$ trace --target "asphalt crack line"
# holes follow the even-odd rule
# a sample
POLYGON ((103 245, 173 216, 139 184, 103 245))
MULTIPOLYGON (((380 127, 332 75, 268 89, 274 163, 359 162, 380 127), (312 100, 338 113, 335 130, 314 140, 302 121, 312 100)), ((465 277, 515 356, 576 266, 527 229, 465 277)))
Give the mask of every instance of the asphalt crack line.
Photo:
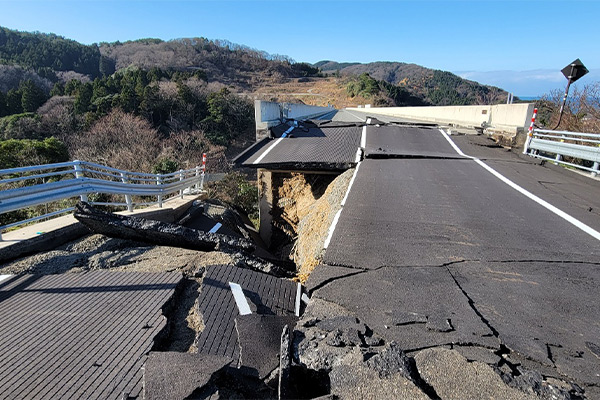
POLYGON ((451 272, 450 268, 446 267, 447 270, 450 275, 459 289, 460 289, 463 294, 467 299, 469 305, 472 309, 479 317, 483 323, 487 326, 496 338, 500 341, 499 333, 483 315, 477 308, 473 300, 464 289, 460 284, 456 278, 451 272))
POLYGON ((373 268, 368 268, 356 267, 351 265, 339 263, 328 263, 324 265, 339 267, 368 271, 377 271, 386 268, 442 268, 457 264, 469 262, 486 262, 478 259, 460 259, 462 260, 449 261, 441 264, 429 265, 383 265, 373 268))
POLYGON ((312 296, 314 292, 320 289, 321 289, 338 280, 347 278, 353 276, 368 272, 368 270, 361 270, 359 271, 340 276, 336 277, 330 278, 322 282, 321 283, 310 290, 309 293, 312 296))
POLYGON ((373 272, 378 271, 385 268, 444 268, 448 269, 449 266, 466 262, 471 262, 476 260, 459 260, 445 263, 440 265, 418 266, 382 266, 372 269, 366 269, 343 265, 327 264, 322 265, 326 268, 328 266, 339 267, 356 270, 356 272, 352 272, 347 274, 336 277, 330 278, 322 282, 318 285, 311 289, 309 293, 311 296, 316 291, 338 280, 343 279, 365 273, 373 272))

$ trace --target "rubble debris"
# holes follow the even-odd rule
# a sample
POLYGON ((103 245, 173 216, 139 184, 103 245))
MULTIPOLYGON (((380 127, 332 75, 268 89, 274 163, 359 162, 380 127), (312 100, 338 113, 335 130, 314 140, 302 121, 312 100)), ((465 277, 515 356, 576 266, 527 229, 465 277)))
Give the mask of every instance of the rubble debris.
MULTIPOLYGON (((186 214, 178 223, 186 227, 204 231, 208 231, 213 227, 215 223, 221 223, 222 227, 219 231, 225 230, 229 235, 242 237, 251 241, 257 245, 257 249, 266 249, 267 247, 250 220, 244 213, 228 206, 224 203, 218 200, 212 199, 208 199, 203 201, 196 201, 186 214), (201 216, 214 223, 209 227, 203 226, 201 216)), ((259 254, 262 258, 263 254, 268 255, 266 252, 259 254)), ((271 259, 274 256, 270 255, 271 259)))
POLYGON ((378 373, 380 378, 386 378, 398 373, 405 378, 411 379, 413 372, 413 367, 409 358, 395 342, 391 342, 384 349, 367 360, 367 365, 378 373))
POLYGON ((282 331, 280 345, 279 375, 278 390, 278 400, 286 399, 289 398, 290 373, 291 363, 291 339, 290 326, 285 324, 282 331))
POLYGON ((296 322, 297 318, 294 316, 283 316, 250 314, 248 315, 240 315, 235 318, 235 323, 240 349, 239 366, 243 373, 247 375, 256 377, 263 380, 279 367, 280 360, 279 356, 281 345, 281 338, 284 326, 293 326, 296 322))
MULTIPOLYGON (((174 352, 150 352, 143 368, 144 390, 144 400, 179 400, 190 397, 197 391, 201 391, 211 384, 218 376, 223 374, 226 367, 232 362, 232 358, 210 355, 202 355, 174 352)), ((211 391, 216 391, 216 386, 211 391)))
POLYGON ((234 252, 230 254, 231 256, 231 264, 237 267, 249 269, 265 273, 282 278, 290 278, 294 276, 294 272, 271 262, 258 257, 240 252, 234 252))
POLYGON ((538 399, 535 395, 525 393, 507 385, 489 365, 479 362, 469 362, 458 351, 441 348, 431 348, 419 352, 414 356, 419 374, 435 391, 443 399, 490 399, 494 398, 511 400, 538 399))
POLYGON ((100 211, 95 209, 85 202, 79 202, 76 207, 75 218, 95 233, 100 233, 108 236, 154 244, 186 248, 194 250, 208 251, 231 248, 251 252, 255 247, 249 240, 213 233, 206 233, 178 225, 161 222, 138 217, 129 217, 100 211))
POLYGON ((580 387, 574 384, 569 384, 558 379, 554 378, 545 378, 540 372, 532 370, 525 370, 519 367, 519 375, 514 375, 510 373, 505 373, 499 371, 502 380, 511 387, 519 390, 523 392, 540 398, 546 400, 577 400, 585 398, 583 391, 580 387))
POLYGON ((197 353, 196 341, 199 334, 204 328, 204 323, 198 308, 199 293, 202 285, 202 277, 183 278, 176 288, 174 296, 170 299, 169 303, 163 307, 163 313, 167 318, 167 324, 165 328, 154 340, 153 351, 172 351, 188 353, 197 353))
POLYGON ((303 317, 295 326, 293 351, 295 362, 307 370, 318 371, 322 374, 326 373, 329 381, 330 390, 329 394, 343 398, 403 398, 428 399, 428 392, 419 386, 420 380, 415 374, 414 364, 395 342, 386 343, 368 327, 347 310, 335 304, 319 299, 313 299, 307 308, 303 317))
POLYGON ((204 252, 174 247, 149 245, 144 243, 108 237, 100 234, 90 234, 84 237, 56 248, 55 250, 29 256, 4 264, 0 268, 1 274, 12 274, 27 273, 44 275, 62 273, 74 273, 95 270, 106 270, 134 272, 159 272, 178 271, 187 276, 193 276, 197 269, 205 265, 224 264, 232 262, 231 255, 220 252, 204 252))

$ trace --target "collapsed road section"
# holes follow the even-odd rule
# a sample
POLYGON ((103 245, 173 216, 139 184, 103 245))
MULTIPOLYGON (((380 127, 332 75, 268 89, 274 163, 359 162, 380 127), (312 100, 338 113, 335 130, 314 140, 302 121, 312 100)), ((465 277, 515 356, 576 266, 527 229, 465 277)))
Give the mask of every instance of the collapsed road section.
MULTIPOLYGON (((53 364, 23 364, 20 352, 5 362, 0 382, 8 388, 11 376, 23 376, 11 393, 28 385, 33 371, 46 385, 33 387, 31 399, 50 390, 94 398, 182 399, 187 398, 295 398, 520 399, 598 399, 598 363, 600 359, 597 297, 600 268, 598 243, 591 236, 484 169, 470 154, 518 177, 518 184, 542 197, 551 192, 553 205, 579 216, 589 212, 587 227, 600 225, 594 210, 600 208, 598 188, 496 146, 485 146, 486 138, 470 135, 448 138, 432 126, 389 123, 365 117, 359 124, 315 121, 312 126, 292 121, 273 129, 273 138, 245 154, 244 166, 257 165, 264 209, 270 215, 269 227, 288 231, 290 242, 278 247, 278 235, 258 237, 243 214, 211 202, 197 203, 176 225, 109 215, 81 204, 77 216, 93 233, 49 252, 14 260, 0 266, 2 277, 3 305, 11 305, 5 325, 7 349, 16 333, 47 325, 37 323, 58 316, 62 326, 40 335, 58 345, 52 363, 72 363, 66 371, 84 371, 52 380, 53 364), (83 303, 118 310, 120 324, 94 320, 76 300, 100 295, 83 303), (32 319, 16 331, 9 324, 19 322, 17 312, 31 296, 56 296, 60 302, 26 307, 32 319), (108 342, 91 349, 89 340, 77 341, 76 331, 83 337, 91 333, 108 342), (348 140, 342 158, 328 158, 337 140, 348 140), (134 295, 159 296, 138 311, 134 295), (164 292, 147 280, 152 276, 170 279, 164 292), (297 269, 271 253, 276 247, 280 254, 293 255, 297 269), (580 197, 584 204, 573 206, 572 194, 586 190, 598 193, 580 197), (130 344, 136 349, 123 359, 116 356, 130 344), (349 130, 337 139, 326 128, 349 130), (305 288, 288 278, 293 276, 307 284, 305 288), (91 330, 89 324, 115 328, 91 330), (83 359, 63 357, 73 352, 83 359), (76 329, 79 318, 88 323, 76 329), (308 139, 321 138, 318 146, 308 139), (71 301, 77 306, 60 308, 71 301)), ((32 352, 36 345, 9 350, 32 352)), ((92 309, 95 314, 112 315, 104 309, 92 309)), ((24 335, 18 342, 26 346, 30 338, 24 335)), ((42 350, 33 359, 44 360, 42 350)), ((344 111, 333 118, 344 119, 344 111)))

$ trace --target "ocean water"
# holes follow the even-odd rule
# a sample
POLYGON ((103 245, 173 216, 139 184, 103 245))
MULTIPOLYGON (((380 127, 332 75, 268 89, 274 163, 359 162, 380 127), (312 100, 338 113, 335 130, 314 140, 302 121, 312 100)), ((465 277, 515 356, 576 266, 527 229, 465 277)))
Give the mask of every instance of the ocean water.
POLYGON ((529 101, 535 101, 541 99, 541 97, 539 96, 515 96, 522 100, 529 101))

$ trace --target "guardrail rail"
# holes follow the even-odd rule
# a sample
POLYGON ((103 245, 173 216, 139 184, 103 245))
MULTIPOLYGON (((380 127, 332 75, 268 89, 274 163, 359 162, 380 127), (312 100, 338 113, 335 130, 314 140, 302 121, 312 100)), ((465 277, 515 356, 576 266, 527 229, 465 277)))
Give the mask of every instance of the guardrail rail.
MULTIPOLYGON (((131 212, 135 206, 144 206, 157 205, 161 208, 164 203, 178 197, 183 198, 184 193, 199 193, 203 190, 205 178, 205 156, 202 166, 166 174, 155 174, 126 171, 97 164, 78 160, 68 162, 0 170, 0 198, 0 214, 67 199, 78 198, 93 205, 126 207, 131 212), (87 201, 90 194, 103 194, 122 195, 125 202, 101 202, 87 201), (133 196, 142 196, 142 201, 133 202, 133 196), (156 201, 146 201, 148 197, 156 197, 156 201)), ((75 207, 67 207, 49 213, 9 224, 0 227, 0 240, 2 240, 1 232, 6 229, 71 212, 75 207)))
POLYGON ((534 157, 551 161, 560 164, 568 165, 573 167, 591 172, 592 176, 596 176, 600 171, 600 134, 585 133, 564 131, 558 131, 539 129, 532 129, 526 142, 523 153, 534 157), (564 161, 564 156, 588 161, 591 166, 587 166, 582 164, 564 161))

